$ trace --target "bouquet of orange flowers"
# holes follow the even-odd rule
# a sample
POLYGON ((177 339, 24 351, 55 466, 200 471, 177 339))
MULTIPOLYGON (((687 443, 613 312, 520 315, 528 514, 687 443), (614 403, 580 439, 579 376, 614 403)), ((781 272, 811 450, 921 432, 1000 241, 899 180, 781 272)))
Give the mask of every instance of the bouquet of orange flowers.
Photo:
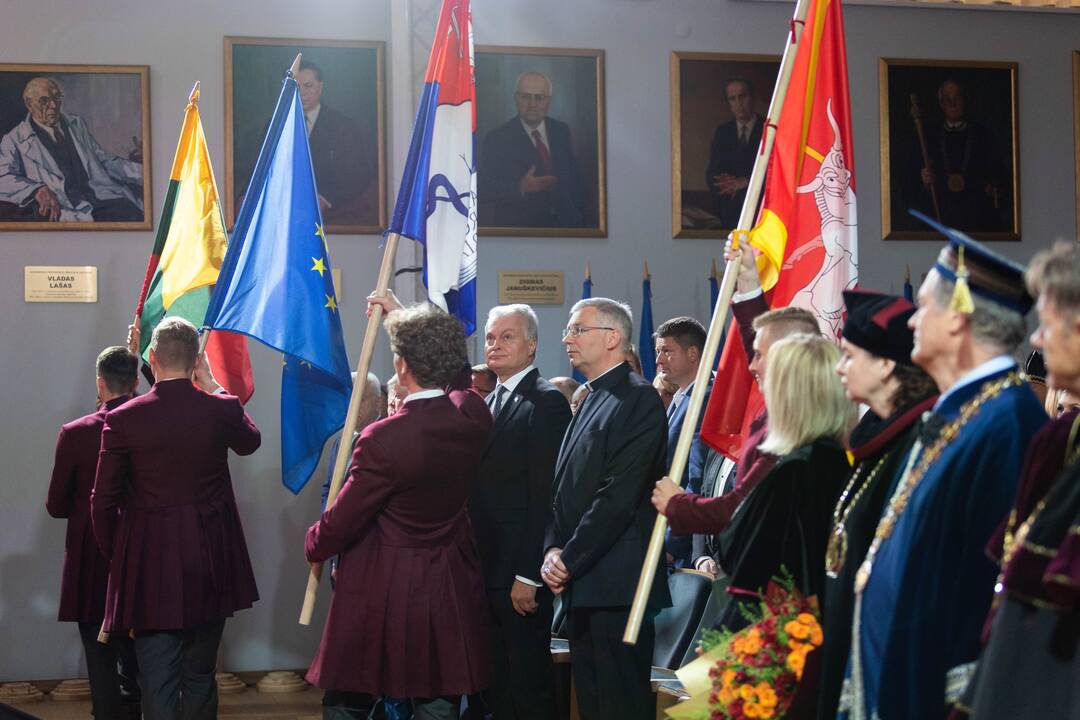
POLYGON ((824 642, 816 598, 807 598, 795 589, 793 580, 789 576, 771 582, 763 595, 759 612, 746 614, 752 624, 736 633, 726 630, 707 631, 703 638, 703 657, 698 659, 709 663, 708 712, 698 716, 718 720, 768 719, 781 720, 790 708, 803 673, 808 654, 824 642))

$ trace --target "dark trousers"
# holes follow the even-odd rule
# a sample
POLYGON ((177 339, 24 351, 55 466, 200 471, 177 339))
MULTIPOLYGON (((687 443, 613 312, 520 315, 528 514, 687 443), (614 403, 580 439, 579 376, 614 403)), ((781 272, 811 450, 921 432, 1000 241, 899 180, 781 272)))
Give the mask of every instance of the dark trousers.
POLYGON ((144 216, 142 211, 134 204, 124 198, 114 198, 116 199, 95 200, 91 214, 95 221, 141 221, 144 216))
POLYGON ((652 720, 655 716, 655 701, 651 691, 650 678, 655 639, 654 614, 647 610, 636 645, 625 645, 622 640, 629 614, 629 607, 605 608, 570 608, 568 618, 571 667, 581 719, 586 720, 652 720))
POLYGON ((551 627, 553 614, 553 597, 546 587, 537 589, 536 599, 539 605, 537 612, 521 616, 514 611, 507 588, 489 590, 488 595, 491 611, 492 660, 494 673, 494 686, 484 694, 488 710, 493 712, 496 720, 550 720, 555 714, 554 673, 550 650, 551 627))
POLYGON ((382 718, 389 720, 397 720, 407 714, 410 708, 412 720, 457 720, 459 714, 460 698, 450 696, 431 699, 414 698, 410 701, 381 699, 366 693, 328 690, 324 693, 322 716, 323 720, 364 720, 382 718))
POLYGON ((138 669, 133 642, 128 635, 111 635, 107 643, 98 642, 97 637, 101 627, 100 623, 80 623, 78 625, 84 649, 90 686, 92 707, 95 720, 110 720, 137 717, 140 695, 137 683, 138 669))
POLYGON ((218 697, 215 673, 216 657, 225 623, 224 619, 196 627, 172 631, 143 631, 137 633, 134 642, 140 670, 140 682, 142 690, 143 715, 146 720, 212 720, 217 717, 218 697))

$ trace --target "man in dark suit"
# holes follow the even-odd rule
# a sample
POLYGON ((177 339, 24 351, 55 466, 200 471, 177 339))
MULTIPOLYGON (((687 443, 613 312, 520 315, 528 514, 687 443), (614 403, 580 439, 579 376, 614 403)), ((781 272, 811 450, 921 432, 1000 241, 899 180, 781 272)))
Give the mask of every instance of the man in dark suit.
POLYGON ((296 77, 307 127, 309 144, 323 218, 327 223, 348 225, 361 224, 377 224, 378 220, 373 189, 376 185, 377 166, 356 122, 331 106, 322 103, 323 83, 321 70, 313 63, 305 61, 301 65, 296 77))
POLYGON ((488 316, 485 334, 485 361, 499 381, 487 400, 495 420, 468 503, 478 543, 491 610, 494 681, 490 706, 498 720, 529 718, 549 720, 555 714, 553 670, 549 648, 554 596, 539 582, 545 529, 551 519, 552 480, 560 443, 571 418, 569 405, 562 393, 539 374, 533 363, 537 347, 538 326, 535 312, 526 304, 493 307, 488 316))
POLYGON ((518 115, 492 131, 485 138, 478 177, 479 186, 480 221, 486 225, 518 227, 580 227, 584 225, 584 184, 574 156, 571 134, 566 124, 548 116, 552 91, 551 81, 540 72, 525 72, 519 78, 514 92, 518 115))
MULTIPOLYGON (((661 324, 654 334, 657 371, 679 388, 667 409, 667 449, 666 468, 670 468, 689 403, 707 334, 701 323, 691 317, 676 317, 661 324)), ((708 449, 699 436, 701 420, 699 416, 691 449, 680 484, 687 492, 701 492, 703 473, 708 449)), ((665 542, 665 550, 669 556, 669 562, 676 568, 692 567, 692 537, 671 535, 670 530, 665 542)), ((711 378, 706 388, 705 404, 712 385, 711 378)))
POLYGON ((230 479, 227 458, 229 449, 246 456, 260 446, 261 435, 236 396, 226 395, 214 379, 204 355, 198 352, 199 334, 189 321, 169 316, 155 328, 148 356, 156 382, 149 392, 106 414, 91 505, 94 534, 102 553, 111 564, 103 630, 116 635, 134 631, 145 718, 216 718, 217 692, 214 672, 217 652, 226 618, 256 602, 258 595, 230 479))
POLYGON ((130 400, 138 381, 138 357, 120 345, 103 349, 96 361, 98 411, 62 425, 57 441, 54 466, 45 507, 52 517, 68 519, 58 620, 78 623, 85 653, 94 717, 99 718, 139 717, 139 695, 136 683, 137 669, 133 644, 126 635, 112 636, 107 643, 99 643, 97 638, 104 616, 109 565, 98 549, 92 531, 90 517, 90 495, 96 471, 102 430, 107 413, 130 400))
POLYGON ((656 611, 671 604, 661 557, 636 645, 624 645, 622 638, 656 515, 650 503, 651 486, 664 474, 666 453, 666 419, 659 395, 646 380, 631 371, 624 359, 633 335, 630 308, 604 297, 579 300, 573 307, 563 340, 572 366, 586 376, 588 391, 563 441, 555 468, 554 517, 546 535, 542 579, 555 594, 563 594, 568 613, 571 662, 581 717, 586 720, 652 718, 655 710, 649 680, 655 637, 653 619, 656 611))
POLYGON ((723 228, 735 229, 738 222, 750 176, 760 144, 764 123, 762 117, 755 112, 753 87, 749 80, 742 78, 732 78, 725 83, 725 96, 733 116, 731 120, 717 127, 712 140, 706 172, 706 183, 716 203, 716 213, 723 228))

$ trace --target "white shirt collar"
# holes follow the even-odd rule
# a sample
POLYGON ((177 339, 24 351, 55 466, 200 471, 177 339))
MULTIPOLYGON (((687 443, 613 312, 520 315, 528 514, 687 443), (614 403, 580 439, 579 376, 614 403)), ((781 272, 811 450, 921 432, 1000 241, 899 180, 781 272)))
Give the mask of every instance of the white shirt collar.
POLYGON ((505 387, 508 393, 513 393, 518 385, 525 376, 533 370, 535 366, 531 363, 527 367, 510 377, 504 382, 498 382, 492 394, 497 393, 500 386, 505 387))
POLYGON ((748 133, 752 133, 757 121, 757 117, 755 114, 751 119, 744 123, 736 120, 738 129, 739 129, 740 133, 745 129, 748 133))
POLYGON ((534 130, 540 133, 541 138, 550 151, 550 145, 546 131, 546 120, 541 121, 535 128, 531 127, 521 118, 520 122, 526 134, 535 145, 532 134, 534 130))
POLYGON ((934 406, 934 412, 939 409, 949 396, 965 386, 973 384, 990 376, 1010 369, 1016 366, 1015 360, 1010 355, 999 355, 984 362, 972 369, 962 376, 949 388, 943 391, 934 406))
POLYGON ((438 388, 422 390, 409 394, 402 402, 407 403, 413 400, 416 400, 432 398, 443 396, 446 394, 444 390, 438 388))
POLYGON ((685 387, 680 387, 673 395, 672 402, 677 404, 682 402, 683 398, 687 397, 692 392, 694 381, 691 381, 691 383, 685 387))

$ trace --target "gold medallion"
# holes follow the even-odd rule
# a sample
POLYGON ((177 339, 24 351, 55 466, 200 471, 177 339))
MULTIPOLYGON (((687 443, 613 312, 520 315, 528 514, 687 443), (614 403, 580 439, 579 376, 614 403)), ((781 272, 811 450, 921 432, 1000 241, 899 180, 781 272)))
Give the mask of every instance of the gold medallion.
POLYGON ((846 530, 843 524, 839 524, 834 527, 833 531, 830 535, 826 550, 825 561, 825 567, 827 576, 835 579, 839 574, 843 567, 847 549, 847 545, 846 530))
POLYGON ((963 192, 965 188, 965 181, 962 175, 954 173, 955 174, 949 174, 947 180, 947 186, 950 192, 957 193, 963 192))

